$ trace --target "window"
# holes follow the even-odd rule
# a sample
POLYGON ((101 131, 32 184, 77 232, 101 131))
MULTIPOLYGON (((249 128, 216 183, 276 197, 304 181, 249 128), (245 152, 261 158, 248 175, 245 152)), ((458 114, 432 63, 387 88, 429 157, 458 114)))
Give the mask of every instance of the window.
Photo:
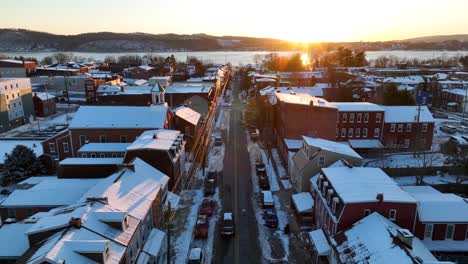
POLYGON ((375 138, 379 138, 380 134, 380 128, 375 128, 374 132, 374 136, 375 138))
POLYGON ((396 124, 392 123, 390 128, 390 132, 395 132, 396 128, 396 124))
POLYGON ((105 154, 104 153, 100 153, 99 157, 100 155, 100 158, 105 158, 105 154))
POLYGON ((13 208, 8 208, 7 213, 8 213, 8 217, 11 218, 16 218, 16 216, 15 209, 13 208))
POLYGON ((391 209, 389 213, 389 219, 392 221, 396 221, 396 217, 397 211, 395 209, 391 209))
POLYGON ((32 208, 27 208, 26 211, 26 216, 29 217, 33 215, 33 211, 32 208))
POLYGON ((91 158, 96 158, 96 154, 95 153, 91 153, 91 158))
POLYGON ((325 157, 324 156, 320 156, 319 159, 319 166, 324 166, 325 164, 325 157))
POLYGON ((367 128, 363 128, 363 136, 365 139, 368 135, 368 129, 367 128))
POLYGON ((357 115, 357 123, 361 123, 362 115, 363 114, 359 113, 357 115))
POLYGON ((408 124, 407 124, 406 128, 406 132, 411 132, 412 128, 412 124, 410 123, 408 124))
POLYGON ((428 124, 427 123, 423 123, 422 126, 422 132, 427 132, 428 128, 428 124))
MULTIPOLYGON (((16 83, 16 88, 18 88, 18 83, 16 83)), ((18 94, 19 96, 19 93, 18 94)))
POLYGON ((100 138, 100 143, 105 143, 106 141, 106 136, 105 135, 101 135, 100 138))
POLYGON ((344 128, 342 128, 341 136, 342 138, 346 137, 346 129, 344 128))
POLYGON ((82 153, 81 156, 83 158, 87 158, 87 153, 82 153))
POLYGON ((355 137, 359 138, 360 136, 360 128, 356 128, 355 135, 355 137))
POLYGON ((410 144, 410 139, 404 139, 404 143, 405 147, 407 147, 408 148, 410 144))
POLYGON ((365 113, 364 118, 364 123, 368 123, 369 119, 369 113, 365 113))
POLYGON ((79 136, 80 146, 82 146, 86 144, 86 136, 82 135, 79 136))
POLYGON ((121 143, 127 143, 127 136, 125 135, 121 135, 120 138, 121 143))
POLYGON ((345 112, 342 116, 342 122, 345 123, 347 122, 347 115, 345 112))
POLYGON ((112 158, 117 158, 118 157, 117 153, 112 153, 112 158))
POLYGON ((63 147, 63 152, 65 153, 69 153, 69 144, 67 143, 62 143, 63 147))
POLYGON ((382 114, 381 113, 377 113, 376 116, 376 123, 380 123, 381 122, 382 114))
POLYGON ((7 101, 9 99, 9 95, 6 95, 7 101))
POLYGON ((369 213, 371 212, 370 209, 365 209, 364 212, 364 217, 365 217, 371 214, 369 213))
POLYGON ((348 135, 349 133, 349 138, 352 138, 353 136, 353 128, 350 128, 349 131, 348 135))
POLYGON ((449 239, 449 240, 453 239, 454 233, 454 226, 453 224, 449 224, 448 226, 447 224, 445 239, 449 239))
POLYGON ((432 239, 433 229, 433 224, 426 224, 425 226, 424 239, 432 239))
POLYGON ((350 116, 350 121, 349 119, 350 123, 352 123, 354 122, 354 113, 351 113, 350 116))
POLYGON ((402 132, 403 130, 403 124, 398 124, 398 132, 402 132))
POLYGON ((56 153, 55 144, 56 143, 50 142, 49 143, 49 151, 51 154, 55 154, 56 153))

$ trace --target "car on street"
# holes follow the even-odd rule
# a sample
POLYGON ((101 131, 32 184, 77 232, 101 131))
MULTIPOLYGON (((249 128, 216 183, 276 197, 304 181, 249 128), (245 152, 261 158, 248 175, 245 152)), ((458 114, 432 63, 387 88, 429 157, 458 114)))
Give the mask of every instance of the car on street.
POLYGON ((204 196, 207 196, 214 195, 216 191, 216 185, 214 181, 215 180, 210 179, 206 179, 208 180, 205 180, 204 189, 204 196))
POLYGON ((207 238, 208 236, 209 224, 209 220, 207 216, 205 215, 199 215, 195 226, 194 237, 197 238, 207 238))
POLYGON ((260 189, 265 190, 270 190, 270 185, 268 177, 264 175, 259 175, 258 182, 260 189))
POLYGON ((446 113, 436 112, 433 114, 434 119, 435 118, 448 119, 449 117, 446 113))
POLYGON ((215 200, 211 199, 203 199, 200 209, 199 215, 205 215, 209 217, 212 216, 215 210, 217 205, 215 200))
POLYGON ((457 132, 462 133, 468 133, 468 126, 459 126, 461 127, 457 127, 457 132))
POLYGON ((271 191, 261 191, 260 194, 260 201, 263 209, 273 208, 274 210, 274 203, 273 196, 271 191))
POLYGON ((214 141, 214 146, 222 146, 222 137, 218 135, 219 136, 215 136, 214 141))
POLYGON ((451 125, 442 125, 440 128, 440 130, 446 133, 451 134, 456 133, 457 131, 456 127, 455 127, 451 125))
POLYGON ((464 118, 461 122, 461 125, 466 126, 468 126, 468 118, 464 118))
POLYGON ((211 179, 215 184, 217 183, 218 173, 217 171, 209 171, 207 175, 207 176, 206 180, 210 181, 211 179))
POLYGON ((269 208, 271 209, 265 209, 263 213, 263 218, 266 226, 270 228, 277 228, 278 226, 278 218, 275 209, 269 208))
POLYGON ((202 264, 205 262, 203 250, 200 248, 192 248, 190 251, 187 263, 190 264, 202 264))
POLYGON ((257 176, 261 175, 265 175, 266 177, 266 168, 264 163, 256 163, 256 172, 257 176))
POLYGON ((221 223, 221 234, 223 237, 230 236, 234 236, 235 234, 235 226, 232 212, 225 212, 223 215, 223 217, 221 223))

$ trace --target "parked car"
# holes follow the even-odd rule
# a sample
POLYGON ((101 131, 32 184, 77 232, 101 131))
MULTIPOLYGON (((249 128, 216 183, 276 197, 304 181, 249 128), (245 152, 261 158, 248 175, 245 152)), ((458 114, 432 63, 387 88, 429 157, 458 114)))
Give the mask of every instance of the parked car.
POLYGON ((213 180, 211 181, 215 183, 215 184, 217 183, 218 173, 219 172, 213 171, 209 171, 207 175, 207 176, 206 180, 208 181, 213 180))
POLYGON ((260 189, 265 190, 270 190, 270 186, 268 177, 264 175, 259 175, 258 182, 260 189))
POLYGON ((214 141, 214 146, 222 146, 222 137, 218 135, 219 136, 215 136, 214 141))
POLYGON ((223 237, 230 236, 234 236, 235 234, 235 226, 232 212, 225 212, 223 215, 222 221, 221 224, 221 234, 223 237))
POLYGON ((192 248, 190 251, 188 261, 187 263, 190 264, 202 264, 205 262, 204 255, 204 254, 201 248, 192 248))
POLYGON ((277 228, 278 226, 278 218, 275 210, 273 209, 265 209, 263 214, 263 218, 265 222, 265 226, 269 227, 270 228, 277 228))
POLYGON ((457 127, 457 131, 461 133, 468 133, 468 127, 466 126, 459 126, 461 127, 457 127))
POLYGON ((264 163, 256 163, 256 174, 259 175, 265 175, 266 177, 266 168, 264 163))
POLYGON ((455 127, 451 125, 442 125, 440 128, 440 130, 446 133, 451 134, 456 133, 457 130, 456 127, 455 127))
POLYGON ((205 182, 204 189, 204 196, 214 195, 216 191, 216 186, 215 182, 211 179, 212 180, 207 179, 205 182))
POLYGON ((208 237, 209 223, 208 217, 205 215, 199 215, 195 226, 194 237, 197 238, 206 238, 208 237))
POLYGON ((216 208, 216 201, 212 199, 204 199, 202 202, 200 209, 200 215, 205 215, 209 217, 212 216, 216 208))
POLYGON ((466 126, 468 126, 468 118, 464 118, 461 122, 461 125, 466 126))
POLYGON ((439 112, 435 112, 433 115, 434 118, 437 118, 448 119, 449 116, 447 114, 439 112))
POLYGON ((261 191, 260 194, 260 201, 263 209, 272 208, 274 208, 274 203, 273 196, 271 192, 272 191, 261 191))

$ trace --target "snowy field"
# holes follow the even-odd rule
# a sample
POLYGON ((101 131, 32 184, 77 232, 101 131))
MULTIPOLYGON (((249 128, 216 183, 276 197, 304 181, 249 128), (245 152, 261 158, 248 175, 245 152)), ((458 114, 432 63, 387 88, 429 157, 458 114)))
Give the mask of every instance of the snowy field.
POLYGON ((434 167, 447 165, 444 163, 447 157, 441 153, 429 153, 419 154, 415 157, 412 153, 406 153, 404 154, 393 154, 385 155, 383 159, 378 159, 364 160, 364 166, 369 167, 394 168, 419 167, 429 167, 434 166, 434 167))

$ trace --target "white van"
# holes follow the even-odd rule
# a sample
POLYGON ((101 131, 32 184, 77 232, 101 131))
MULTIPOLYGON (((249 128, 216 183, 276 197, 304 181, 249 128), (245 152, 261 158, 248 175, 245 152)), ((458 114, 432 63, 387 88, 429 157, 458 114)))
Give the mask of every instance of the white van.
POLYGON ((274 203, 273 196, 271 192, 272 191, 261 191, 260 196, 260 200, 264 209, 269 208, 274 208, 274 203))
POLYGON ((203 264, 205 260, 204 259, 204 254, 201 248, 192 248, 190 251, 188 260, 188 264, 203 264))

